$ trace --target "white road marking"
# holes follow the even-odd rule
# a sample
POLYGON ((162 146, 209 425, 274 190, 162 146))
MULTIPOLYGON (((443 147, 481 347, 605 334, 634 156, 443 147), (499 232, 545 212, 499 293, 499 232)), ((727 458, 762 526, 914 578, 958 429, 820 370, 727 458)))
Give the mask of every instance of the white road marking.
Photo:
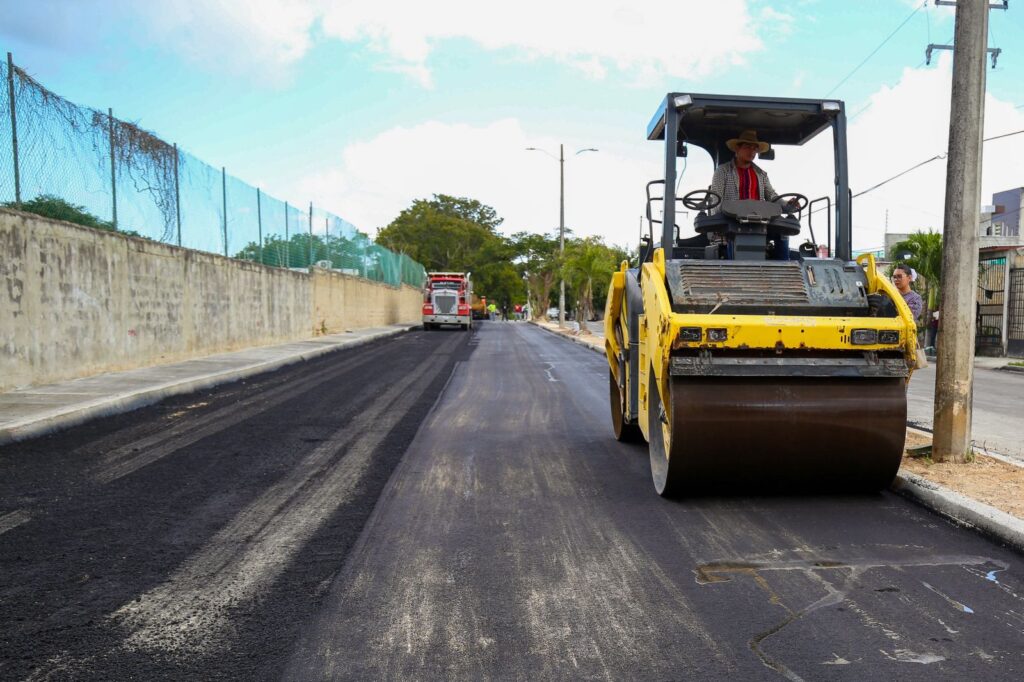
POLYGON ((552 372, 554 368, 554 363, 548 362, 544 362, 549 366, 544 370, 548 378, 549 382, 559 382, 559 380, 553 377, 552 372))
POLYGON ((25 523, 31 519, 31 515, 24 509, 19 509, 0 516, 0 535, 25 523))

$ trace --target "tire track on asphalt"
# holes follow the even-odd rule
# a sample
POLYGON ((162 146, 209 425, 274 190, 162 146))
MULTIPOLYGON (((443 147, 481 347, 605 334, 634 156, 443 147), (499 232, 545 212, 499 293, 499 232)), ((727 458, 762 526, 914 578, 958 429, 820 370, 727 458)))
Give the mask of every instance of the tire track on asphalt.
MULTIPOLYGON (((623 660, 648 661, 663 655, 656 645, 659 624, 650 614, 672 610, 673 638, 711 661, 719 656, 717 645, 698 618, 686 590, 674 585, 629 534, 619 531, 590 472, 579 440, 559 440, 558 435, 571 431, 574 384, 549 381, 549 365, 562 363, 562 355, 539 361, 535 343, 518 343, 516 325, 479 332, 480 347, 459 370, 411 445, 381 513, 364 530, 365 543, 350 554, 346 579, 335 580, 334 590, 299 644, 283 679, 628 679, 616 665, 623 660), (654 573, 655 589, 644 584, 654 573)), ((580 368, 565 358, 562 376, 572 376, 580 368)), ((674 677, 685 678, 687 670, 676 670, 674 677)))
POLYGON ((130 442, 105 454, 92 475, 99 484, 106 484, 132 473, 200 440, 228 429, 264 411, 300 396, 321 385, 337 380, 338 376, 368 363, 377 361, 380 356, 394 351, 387 347, 344 360, 311 382, 293 379, 281 386, 265 390, 251 397, 201 416, 187 420, 161 432, 130 442))
MULTIPOLYGON (((377 448, 444 368, 446 362, 428 362, 380 394, 360 414, 318 446, 287 476, 243 510, 199 551, 173 572, 167 581, 121 607, 109 617, 127 632, 122 646, 129 650, 159 651, 183 657, 200 655, 220 647, 231 635, 230 610, 233 605, 255 598, 272 584, 318 528, 357 488, 377 448)), ((456 341, 448 342, 438 355, 449 356, 458 345, 456 341)))

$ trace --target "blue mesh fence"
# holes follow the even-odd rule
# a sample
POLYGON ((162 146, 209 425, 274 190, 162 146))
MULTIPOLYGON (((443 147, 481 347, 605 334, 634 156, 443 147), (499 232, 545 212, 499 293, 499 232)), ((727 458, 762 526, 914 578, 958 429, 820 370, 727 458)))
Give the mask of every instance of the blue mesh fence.
POLYGON ((343 218, 308 204, 295 206, 275 198, 219 168, 214 167, 111 113, 79 106, 50 91, 17 66, 10 70, 6 61, 0 63, 4 95, 0 109, 0 203, 30 209, 34 202, 69 204, 96 218, 96 226, 117 230, 184 247, 286 268, 307 268, 315 264, 394 286, 404 283, 421 288, 425 278, 424 268, 413 260, 378 245, 343 218))

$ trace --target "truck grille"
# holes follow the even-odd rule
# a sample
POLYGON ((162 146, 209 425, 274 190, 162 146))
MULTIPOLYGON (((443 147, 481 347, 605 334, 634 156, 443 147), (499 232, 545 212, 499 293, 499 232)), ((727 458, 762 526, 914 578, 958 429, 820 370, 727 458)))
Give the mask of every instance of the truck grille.
POLYGON ((457 296, 450 294, 437 294, 434 299, 434 305, 436 314, 442 314, 446 315, 455 314, 457 301, 457 296))

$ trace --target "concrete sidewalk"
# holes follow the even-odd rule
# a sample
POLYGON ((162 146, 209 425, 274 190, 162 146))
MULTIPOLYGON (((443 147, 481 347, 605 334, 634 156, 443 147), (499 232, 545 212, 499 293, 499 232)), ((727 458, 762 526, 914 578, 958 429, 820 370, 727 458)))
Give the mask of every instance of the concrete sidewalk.
POLYGON ((157 402, 169 396, 192 392, 272 370, 324 354, 369 343, 413 329, 420 325, 401 324, 385 327, 364 329, 279 345, 253 348, 208 356, 176 363, 101 374, 95 376, 17 390, 0 394, 0 445, 48 433, 103 416, 125 412, 157 402))
MULTIPOLYGON (((922 476, 901 469, 891 487, 894 492, 910 499, 963 526, 974 529, 1024 553, 1024 520, 985 503, 940 485, 922 476)), ((577 325, 567 323, 565 328, 559 329, 557 323, 536 320, 531 322, 547 331, 572 341, 600 354, 605 355, 603 334, 579 334, 577 325)), ((997 368, 1014 358, 976 358, 976 367, 997 368)), ((990 452, 983 453, 979 452, 977 456, 988 456, 1014 467, 1024 467, 1019 460, 990 452)), ((1009 485, 1003 494, 1017 498, 1024 495, 1024 491, 1009 485)), ((930 436, 930 434, 908 427, 908 432, 930 436)))

